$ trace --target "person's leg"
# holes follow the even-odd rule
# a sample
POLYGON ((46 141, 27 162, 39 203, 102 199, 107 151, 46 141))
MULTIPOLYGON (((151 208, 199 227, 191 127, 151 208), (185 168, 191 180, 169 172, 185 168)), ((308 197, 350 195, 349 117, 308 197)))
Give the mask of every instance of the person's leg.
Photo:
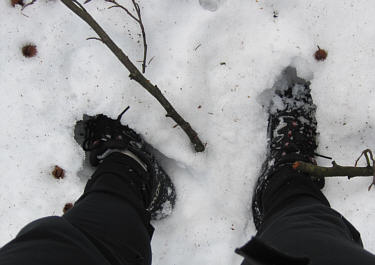
MULTIPOLYGON (((375 256, 363 249, 362 243, 358 232, 342 215, 331 209, 328 202, 324 196, 314 184, 309 177, 302 174, 294 170, 290 166, 285 166, 276 172, 272 178, 276 181, 272 181, 263 196, 263 204, 264 218, 262 224, 259 228, 256 239, 282 253, 292 257, 307 258, 310 264, 324 265, 339 264, 362 264, 366 265, 375 263, 375 256)), ((265 254, 271 259, 273 254, 276 261, 281 261, 277 254, 270 251, 265 254)), ((303 262, 295 264, 305 264, 303 262)))
POLYGON ((0 264, 15 264, 21 262, 35 264, 61 264, 97 264, 101 262, 113 264, 137 264, 147 265, 151 264, 151 251, 150 242, 153 230, 150 224, 150 214, 147 212, 140 194, 135 186, 133 179, 140 178, 139 174, 143 174, 144 170, 134 159, 120 153, 113 153, 102 162, 87 184, 84 193, 74 206, 62 217, 49 217, 38 220, 28 225, 20 231, 16 238, 0 250, 0 264))
POLYGON ((254 191, 252 206, 254 223, 258 232, 254 238, 236 252, 245 257, 243 264, 306 264, 326 265, 337 264, 375 264, 375 256, 364 250, 358 231, 342 216, 331 208, 327 200, 320 190, 325 184, 321 181, 312 181, 311 177, 292 168, 292 164, 296 161, 315 162, 314 158, 316 146, 316 126, 315 113, 316 107, 313 103, 308 82, 298 77, 294 68, 289 67, 284 70, 281 77, 274 85, 275 94, 271 100, 269 108, 269 119, 268 130, 269 142, 267 158, 263 166, 254 191))
POLYGON ((77 123, 75 130, 77 140, 87 152, 92 166, 98 167, 86 186, 83 194, 76 204, 62 217, 49 217, 38 220, 28 225, 18 234, 16 238, 0 249, 0 264, 57 264, 103 265, 110 264, 151 265, 151 253, 150 242, 154 228, 150 224, 150 219, 160 219, 170 214, 174 205, 176 196, 173 184, 168 176, 160 166, 152 153, 152 148, 134 131, 120 122, 121 114, 115 121, 103 115, 92 117, 86 116, 85 120, 77 123))
POLYGON ((84 194, 72 208, 62 217, 83 233, 90 239, 112 264, 151 264, 151 253, 150 242, 153 230, 150 224, 150 215, 147 211, 141 196, 133 180, 140 178, 140 174, 144 173, 143 169, 135 160, 121 153, 113 153, 102 162, 86 186, 84 194))
POLYGON ((93 265, 110 265, 110 263, 88 238, 84 234, 62 218, 57 216, 53 217, 48 217, 37 220, 29 224, 20 231, 17 237, 0 249, 0 264, 5 265, 17 265, 21 264, 38 265, 65 265, 70 264, 93 265))

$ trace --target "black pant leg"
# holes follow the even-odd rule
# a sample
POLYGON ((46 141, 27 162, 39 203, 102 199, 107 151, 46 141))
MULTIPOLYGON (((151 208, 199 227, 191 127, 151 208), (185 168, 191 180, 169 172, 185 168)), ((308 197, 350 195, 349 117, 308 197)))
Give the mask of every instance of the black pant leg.
POLYGON ((313 265, 352 264, 375 264, 375 256, 363 249, 359 233, 343 216, 331 208, 326 198, 314 184, 309 177, 299 173, 287 166, 280 169, 273 175, 271 181, 262 198, 265 217, 253 243, 249 243, 238 251, 245 256, 250 254, 249 258, 242 264, 277 264, 309 264, 313 265), (262 253, 261 255, 254 253, 254 249, 258 249, 257 253, 262 253), (253 259, 251 255, 260 255, 253 259), (256 260, 260 263, 249 263, 256 260), (309 259, 308 263, 303 258, 309 259))
POLYGON ((149 232, 138 214, 130 204, 110 194, 102 193, 92 193, 83 199, 62 217, 83 233, 103 254, 112 264, 143 264, 141 265, 151 264, 151 251, 150 242, 151 238, 149 232))
POLYGON ((65 265, 69 264, 92 265, 111 265, 108 261, 89 239, 77 229, 61 217, 54 216, 40 219, 33 222, 24 227, 14 239, 0 249, 0 265, 18 265, 22 264, 35 265, 65 265))
POLYGON ((151 251, 150 242, 153 231, 150 221, 150 216, 146 210, 136 183, 133 181, 140 178, 139 174, 145 173, 143 169, 136 161, 129 157, 120 153, 114 153, 107 157, 104 161, 98 168, 86 186, 84 193, 74 206, 63 217, 69 222, 85 234, 103 253, 113 264, 139 264, 146 265, 151 264, 151 251))
POLYGON ((144 174, 143 168, 131 158, 120 153, 113 153, 101 164, 88 182, 84 192, 73 208, 68 211, 63 217, 49 217, 38 220, 28 225, 9 243, 0 250, 0 264, 30 264, 59 265, 74 264, 87 265, 106 264, 151 265, 151 251, 150 242, 153 230, 150 224, 150 217, 144 206, 141 193, 137 187, 137 180, 140 174, 144 174))

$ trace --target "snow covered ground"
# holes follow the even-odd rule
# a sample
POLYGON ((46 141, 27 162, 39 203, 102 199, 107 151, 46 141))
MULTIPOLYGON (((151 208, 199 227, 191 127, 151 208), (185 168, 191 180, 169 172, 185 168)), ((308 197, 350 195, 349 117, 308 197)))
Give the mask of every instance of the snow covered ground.
MULTIPOLYGON (((375 149, 375 73, 375 15, 375 3, 370 0, 353 1, 339 0, 291 0, 287 1, 267 0, 145 0, 140 3, 149 46, 149 59, 153 58, 146 71, 146 77, 158 85, 166 96, 198 132, 202 140, 208 144, 205 153, 195 153, 185 135, 166 115, 159 103, 135 82, 129 80, 127 71, 102 43, 85 38, 95 36, 92 30, 58 0, 40 0, 21 11, 20 6, 12 7, 8 1, 0 1, 0 86, 1 94, 0 117, 0 225, 0 246, 12 239, 25 224, 37 218, 50 215, 61 215, 64 204, 75 200, 80 194, 88 177, 80 173, 83 166, 84 154, 73 138, 73 126, 83 113, 92 114, 102 113, 115 117, 129 104, 131 108, 122 120, 138 131, 155 147, 167 157, 163 163, 176 184, 178 195, 177 206, 172 216, 155 224, 156 230, 152 243, 154 264, 172 265, 177 264, 239 264, 241 259, 233 250, 247 241, 255 232, 249 207, 253 187, 261 164, 265 157, 267 116, 262 106, 263 101, 259 96, 265 89, 270 88, 283 68, 289 65, 295 65, 300 76, 310 79, 313 97, 318 107, 317 115, 320 138, 319 153, 334 157, 339 164, 352 165, 361 151, 367 148, 375 149), (22 45, 33 42, 38 49, 37 57, 25 58, 21 52, 22 45), (327 61, 318 62, 312 57, 318 45, 328 51, 327 61), (56 181, 50 174, 55 164, 66 170, 66 178, 56 181)), ((375 204, 375 189, 368 192, 369 178, 345 179, 334 178, 327 181, 324 191, 334 208, 340 211, 361 231, 365 247, 375 253, 375 204)), ((100 0, 94 0, 85 6, 134 62, 141 60, 143 49, 137 25, 119 9, 106 9, 109 5, 100 0)), ((329 165, 330 161, 322 159, 319 164, 329 165)))

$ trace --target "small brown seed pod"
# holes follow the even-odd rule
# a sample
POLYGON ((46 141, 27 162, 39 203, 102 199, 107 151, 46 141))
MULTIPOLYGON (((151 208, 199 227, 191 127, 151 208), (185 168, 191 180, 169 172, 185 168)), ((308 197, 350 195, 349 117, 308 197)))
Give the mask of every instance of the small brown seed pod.
POLYGON ((36 45, 30 44, 26 45, 22 47, 22 52, 25 57, 29 58, 34 57, 37 53, 37 49, 36 45))
POLYGON ((314 56, 316 60, 320 61, 324 61, 327 57, 328 54, 326 50, 322 49, 318 46, 318 50, 315 52, 314 56))
POLYGON ((66 203, 63 209, 63 212, 64 214, 74 206, 73 203, 66 203))
POLYGON ((57 179, 63 179, 65 174, 65 173, 63 169, 56 165, 53 171, 52 170, 52 175, 57 179))
POLYGON ((14 8, 16 5, 19 5, 23 7, 25 5, 23 1, 24 0, 11 0, 11 4, 14 8))

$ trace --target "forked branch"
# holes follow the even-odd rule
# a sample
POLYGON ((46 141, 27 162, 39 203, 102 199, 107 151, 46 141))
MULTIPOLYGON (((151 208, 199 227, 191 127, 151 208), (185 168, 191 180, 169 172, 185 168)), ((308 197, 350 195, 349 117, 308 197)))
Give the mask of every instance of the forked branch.
POLYGON ((361 154, 355 162, 354 167, 350 166, 342 166, 338 165, 334 160, 332 163, 332 167, 323 167, 315 165, 301 161, 298 161, 293 164, 293 168, 300 171, 304 172, 310 175, 315 178, 331 177, 338 176, 347 176, 349 179, 354 177, 367 176, 373 176, 373 181, 368 189, 370 190, 373 185, 375 185, 375 161, 373 157, 372 151, 369 149, 365 149, 361 154), (357 167, 359 161, 362 156, 365 156, 367 167, 357 167))
POLYGON ((115 0, 105 0, 105 1, 113 4, 113 6, 109 7, 109 9, 114 8, 120 8, 126 12, 129 16, 139 24, 141 30, 143 42, 144 49, 142 65, 142 73, 145 73, 147 56, 147 51, 148 47, 147 45, 145 29, 143 23, 140 8, 138 3, 134 0, 132 0, 133 5, 136 12, 137 16, 134 16, 127 8, 122 5, 121 5, 115 0))

